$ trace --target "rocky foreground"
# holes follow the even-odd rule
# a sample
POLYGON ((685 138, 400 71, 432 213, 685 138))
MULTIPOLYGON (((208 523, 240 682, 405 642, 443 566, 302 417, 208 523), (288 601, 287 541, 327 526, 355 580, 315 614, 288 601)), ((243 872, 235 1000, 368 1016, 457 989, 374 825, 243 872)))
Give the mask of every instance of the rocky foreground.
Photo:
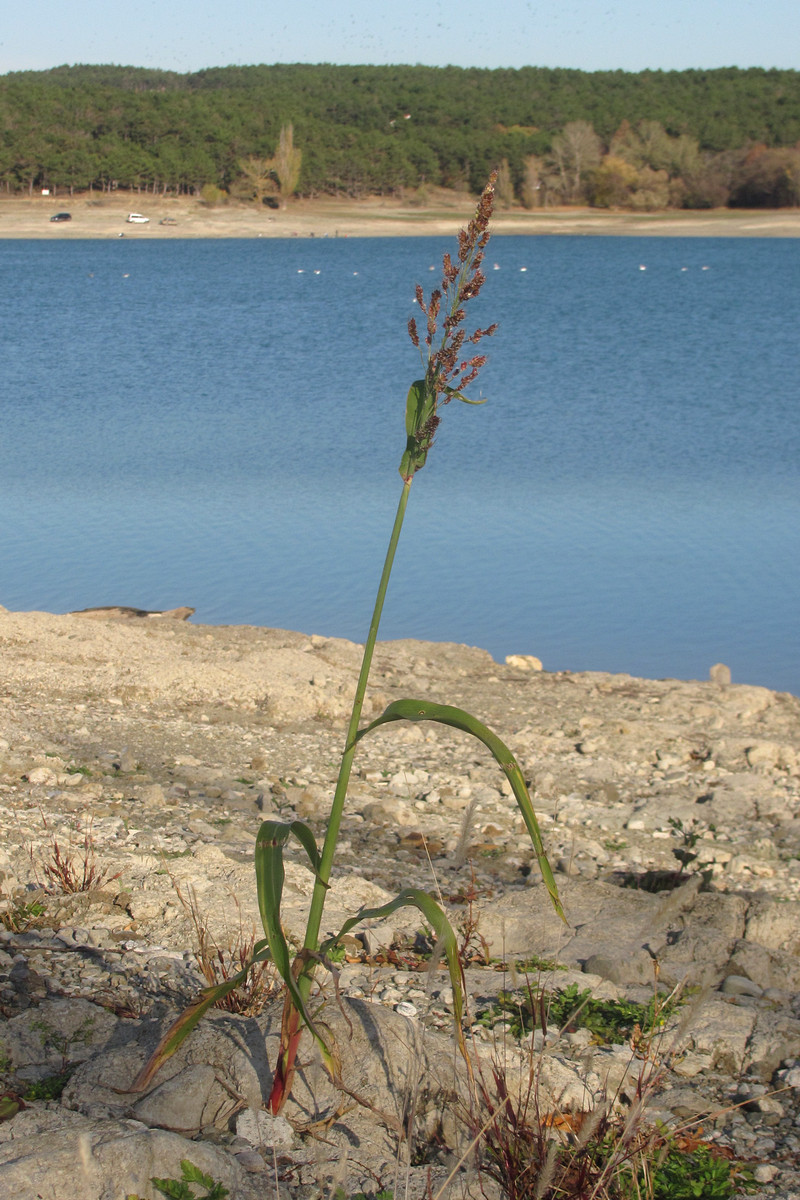
MULTIPOLYGON (((168 619, 102 620, 0 611, 0 874, 0 1178, 0 1194, 70 1200, 153 1196, 150 1178, 177 1176, 186 1157, 245 1200, 268 1195, 317 1196, 408 1185, 413 1195, 443 1184, 467 1141, 450 1032, 452 998, 445 970, 424 966, 430 939, 408 909, 352 938, 339 978, 342 1008, 328 985, 324 1016, 341 1050, 346 1093, 336 1092, 307 1053, 294 1098, 278 1120, 264 1114, 280 1018, 273 1003, 253 1017, 217 1013, 197 1030, 142 1094, 127 1090, 176 1012, 198 992, 197 924, 221 945, 258 922, 252 859, 255 835, 264 817, 302 818, 323 834, 361 650, 342 640, 260 628, 192 626, 168 619), (63 893, 66 866, 89 873, 90 891, 63 893)), ((550 908, 520 816, 503 776, 482 746, 450 728, 396 724, 364 740, 359 751, 324 925, 333 932, 362 905, 379 905, 410 883, 442 895, 465 950, 474 1055, 488 1063, 498 1044, 516 1062, 508 1025, 487 1016, 499 990, 522 983, 640 1001, 680 986, 685 1000, 659 1035, 660 1073, 645 1097, 650 1117, 696 1131, 749 1162, 764 1196, 794 1196, 800 1187, 800 699, 758 687, 536 671, 526 659, 503 665, 473 647, 404 641, 379 645, 368 700, 371 716, 400 696, 422 696, 469 709, 509 743, 528 777, 569 922, 563 926, 550 908)), ((551 1028, 534 1035, 544 1110, 577 1114, 613 1098, 624 1104, 651 1065, 629 1045, 551 1028)), ((283 917, 287 934, 301 937, 312 878, 290 846, 283 917)), ((450 1186, 477 1194, 481 1181, 467 1161, 450 1186)))

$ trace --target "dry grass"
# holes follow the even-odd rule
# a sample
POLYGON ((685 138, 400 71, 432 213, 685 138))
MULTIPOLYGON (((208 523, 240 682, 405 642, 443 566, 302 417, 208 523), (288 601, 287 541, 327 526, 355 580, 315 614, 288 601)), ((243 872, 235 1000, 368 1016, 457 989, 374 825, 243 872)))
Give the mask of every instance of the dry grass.
MULTIPOLYGON (((190 887, 186 898, 173 878, 173 885, 180 901, 191 921, 195 933, 196 945, 193 952, 198 968, 209 986, 215 986, 227 982, 245 969, 252 959, 256 942, 256 930, 252 923, 246 928, 237 896, 232 897, 237 916, 237 925, 224 941, 219 941, 209 930, 207 917, 201 910, 194 889, 190 887)), ((282 982, 273 962, 261 961, 252 965, 243 982, 219 1000, 216 1006, 226 1011, 246 1016, 256 1016, 282 992, 282 982)))
POLYGON ((62 846, 56 835, 49 831, 46 818, 42 814, 46 832, 50 832, 50 846, 47 857, 38 864, 46 881, 44 888, 50 894, 76 894, 97 890, 120 877, 121 872, 111 873, 109 869, 99 865, 95 851, 91 817, 82 821, 77 818, 71 827, 66 845, 62 846))
MULTIPOLYGON (((682 1033, 684 1021, 667 1033, 663 1016, 671 997, 653 1007, 652 1025, 645 1030, 636 1025, 630 1037, 630 1065, 636 1072, 613 1094, 599 1094, 584 1110, 566 1111, 548 1095, 540 1076, 552 1046, 535 1049, 532 1035, 524 1050, 505 1033, 502 1044, 493 1048, 488 1058, 475 1048, 472 1089, 459 1114, 471 1138, 474 1157, 484 1196, 496 1195, 496 1187, 507 1200, 659 1200, 699 1196, 722 1200, 733 1196, 738 1183, 746 1183, 747 1175, 723 1148, 704 1141, 687 1128, 668 1130, 655 1126, 648 1116, 648 1105, 661 1088, 682 1033)), ((546 1018, 542 1012, 542 1032, 546 1032, 546 1018)))

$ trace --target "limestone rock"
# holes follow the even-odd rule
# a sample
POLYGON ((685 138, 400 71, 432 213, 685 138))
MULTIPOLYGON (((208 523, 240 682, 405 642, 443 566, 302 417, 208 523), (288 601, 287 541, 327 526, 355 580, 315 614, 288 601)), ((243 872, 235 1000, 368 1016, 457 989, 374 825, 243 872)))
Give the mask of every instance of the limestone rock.
POLYGON ((295 1136, 291 1126, 285 1117, 275 1116, 262 1109, 246 1108, 236 1118, 236 1134, 255 1148, 262 1148, 281 1151, 289 1150, 295 1142, 295 1136))
POLYGON ((506 656, 505 661, 506 665, 525 671, 543 671, 543 666, 541 660, 533 655, 527 655, 515 654, 506 656))
POLYGON ((131 1110, 133 1117, 149 1127, 159 1127, 192 1136, 202 1129, 216 1124, 220 1106, 211 1099, 216 1079, 214 1068, 207 1064, 199 1063, 187 1067, 155 1088, 143 1099, 133 1105, 131 1110))
POLYGON ((606 951, 591 955, 585 960, 584 970, 617 984, 651 984, 654 978, 655 964, 650 954, 643 948, 636 948, 627 952, 623 949, 615 953, 606 951))
POLYGON ((706 1061, 707 1068, 722 1070, 735 1077, 746 1067, 748 1043, 755 1027, 756 1019, 754 1011, 719 1000, 708 999, 693 1012, 688 1022, 683 1044, 684 1048, 692 1050, 706 1061))
POLYGON ((800 902, 780 902, 764 899, 755 902, 748 910, 744 935, 747 939, 771 950, 776 950, 792 955, 800 955, 800 902))
POLYGON ((259 1200, 264 1190, 256 1187, 234 1157, 211 1144, 186 1140, 173 1133, 149 1129, 136 1121, 98 1121, 70 1115, 61 1122, 46 1121, 41 1132, 25 1110, 9 1124, 16 1134, 0 1144, 0 1194, 22 1200, 59 1200, 80 1196, 80 1200, 115 1200, 129 1194, 152 1196, 151 1178, 181 1178, 181 1160, 186 1159, 228 1188, 239 1200, 259 1200))
MULTIPOLYGON (((229 1143, 241 1178, 265 1186, 266 1100, 271 1086, 280 1006, 248 1019, 215 1013, 204 1020, 141 1095, 125 1092, 172 1018, 202 984, 192 952, 198 930, 176 893, 197 899, 200 926, 222 947, 239 935, 262 936, 252 859, 263 819, 305 819, 321 844, 360 657, 355 643, 280 630, 196 626, 176 620, 97 620, 0 611, 0 802, 9 834, 0 848, 0 995, 5 1086, 18 1090, 67 1066, 78 1068, 49 1111, 54 1135, 139 1132, 191 1152, 167 1124, 198 1131, 189 1148, 229 1143), (90 821, 94 860, 114 881, 84 894, 60 895, 42 886, 53 834, 80 855, 70 832, 90 821), (248 1138, 232 1131, 237 1118, 254 1123, 248 1138)), ((675 1074, 711 1110, 728 1111, 734 1077, 774 1088, 800 1055, 800 700, 763 689, 710 681, 645 680, 599 672, 555 674, 496 663, 486 652, 463 646, 404 641, 378 644, 368 700, 379 707, 410 692, 472 710, 512 747, 528 780, 549 859, 578 872, 557 876, 568 924, 554 913, 507 779, 481 745, 442 725, 397 723, 360 742, 324 915, 324 937, 362 907, 383 904, 407 886, 440 891, 465 949, 471 1009, 483 1010, 502 987, 588 987, 594 996, 649 1002, 657 969, 661 988, 682 981, 711 990, 703 1002, 690 995, 664 1036, 682 1041, 675 1074), (673 851, 682 848, 698 855, 679 865, 673 851)), ((452 1093, 457 1084, 450 1027, 453 1000, 442 965, 411 971, 432 943, 416 909, 404 909, 350 937, 339 971, 344 1017, 329 983, 320 1017, 342 1051, 347 1099, 329 1081, 311 1046, 303 1044, 296 1092, 286 1115, 301 1128, 324 1122, 331 1168, 348 1195, 371 1189, 396 1157, 410 1097, 418 1097, 420 1141, 442 1129, 447 1147, 461 1146, 452 1093), (353 1092, 374 1106, 333 1118, 353 1092)), ((611 1084, 631 1090, 623 1069, 627 1048, 587 1047, 586 1030, 530 1039, 549 1067, 548 1096, 579 1104, 611 1084)), ((789 1102, 782 1113, 751 1110, 720 1119, 719 1137, 738 1153, 768 1153, 783 1164, 798 1150, 789 1102)), ((302 940, 314 880, 301 846, 288 840, 281 917, 289 939, 302 940)), ((28 1115, 37 1103, 0 1126, 0 1146, 44 1135, 28 1115)), ((293 1171, 317 1178, 304 1138, 283 1149, 293 1171)), ((429 1165, 415 1169, 410 1194, 423 1194, 429 1165)), ((108 1200, 120 1200, 109 1159, 108 1200)), ((176 1175, 175 1157, 153 1173, 176 1175)))

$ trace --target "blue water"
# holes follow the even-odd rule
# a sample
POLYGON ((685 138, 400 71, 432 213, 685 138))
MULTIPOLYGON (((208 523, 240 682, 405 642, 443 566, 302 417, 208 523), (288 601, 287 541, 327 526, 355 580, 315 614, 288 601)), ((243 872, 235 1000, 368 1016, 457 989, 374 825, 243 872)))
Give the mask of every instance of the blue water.
MULTIPOLYGON (((800 241, 779 239, 500 238, 490 245, 487 283, 470 319, 501 322, 479 384, 486 406, 449 405, 427 467, 415 481, 381 633, 486 646, 493 654, 536 653, 548 669, 603 669, 655 677, 706 678, 711 663, 727 662, 735 679, 800 693, 800 509, 798 424, 800 241)), ((420 364, 405 332, 417 280, 430 289, 449 240, 421 239, 145 241, 0 241, 0 603, 11 609, 56 611, 118 602, 154 609, 193 604, 198 622, 258 624, 363 639, 399 490, 405 393, 420 364)))

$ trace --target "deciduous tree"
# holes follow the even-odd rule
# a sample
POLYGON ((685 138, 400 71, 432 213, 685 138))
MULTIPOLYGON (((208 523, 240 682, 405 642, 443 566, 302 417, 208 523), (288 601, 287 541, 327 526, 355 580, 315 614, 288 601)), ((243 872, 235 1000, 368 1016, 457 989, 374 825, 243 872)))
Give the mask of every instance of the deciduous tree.
POLYGON ((562 194, 567 202, 581 199, 588 172, 600 162, 602 148, 602 144, 592 125, 585 121, 574 121, 567 124, 561 133, 552 140, 552 155, 561 180, 562 194))
POLYGON ((293 124, 290 123, 281 127, 278 145, 274 159, 274 169, 278 178, 280 191, 284 204, 296 191, 299 183, 302 159, 302 151, 294 146, 293 124))
POLYGON ((263 203, 264 197, 277 191, 274 175, 275 169, 275 160, 271 158, 263 158, 252 155, 238 163, 243 179, 241 185, 241 191, 247 194, 249 198, 255 198, 259 204, 263 203))

